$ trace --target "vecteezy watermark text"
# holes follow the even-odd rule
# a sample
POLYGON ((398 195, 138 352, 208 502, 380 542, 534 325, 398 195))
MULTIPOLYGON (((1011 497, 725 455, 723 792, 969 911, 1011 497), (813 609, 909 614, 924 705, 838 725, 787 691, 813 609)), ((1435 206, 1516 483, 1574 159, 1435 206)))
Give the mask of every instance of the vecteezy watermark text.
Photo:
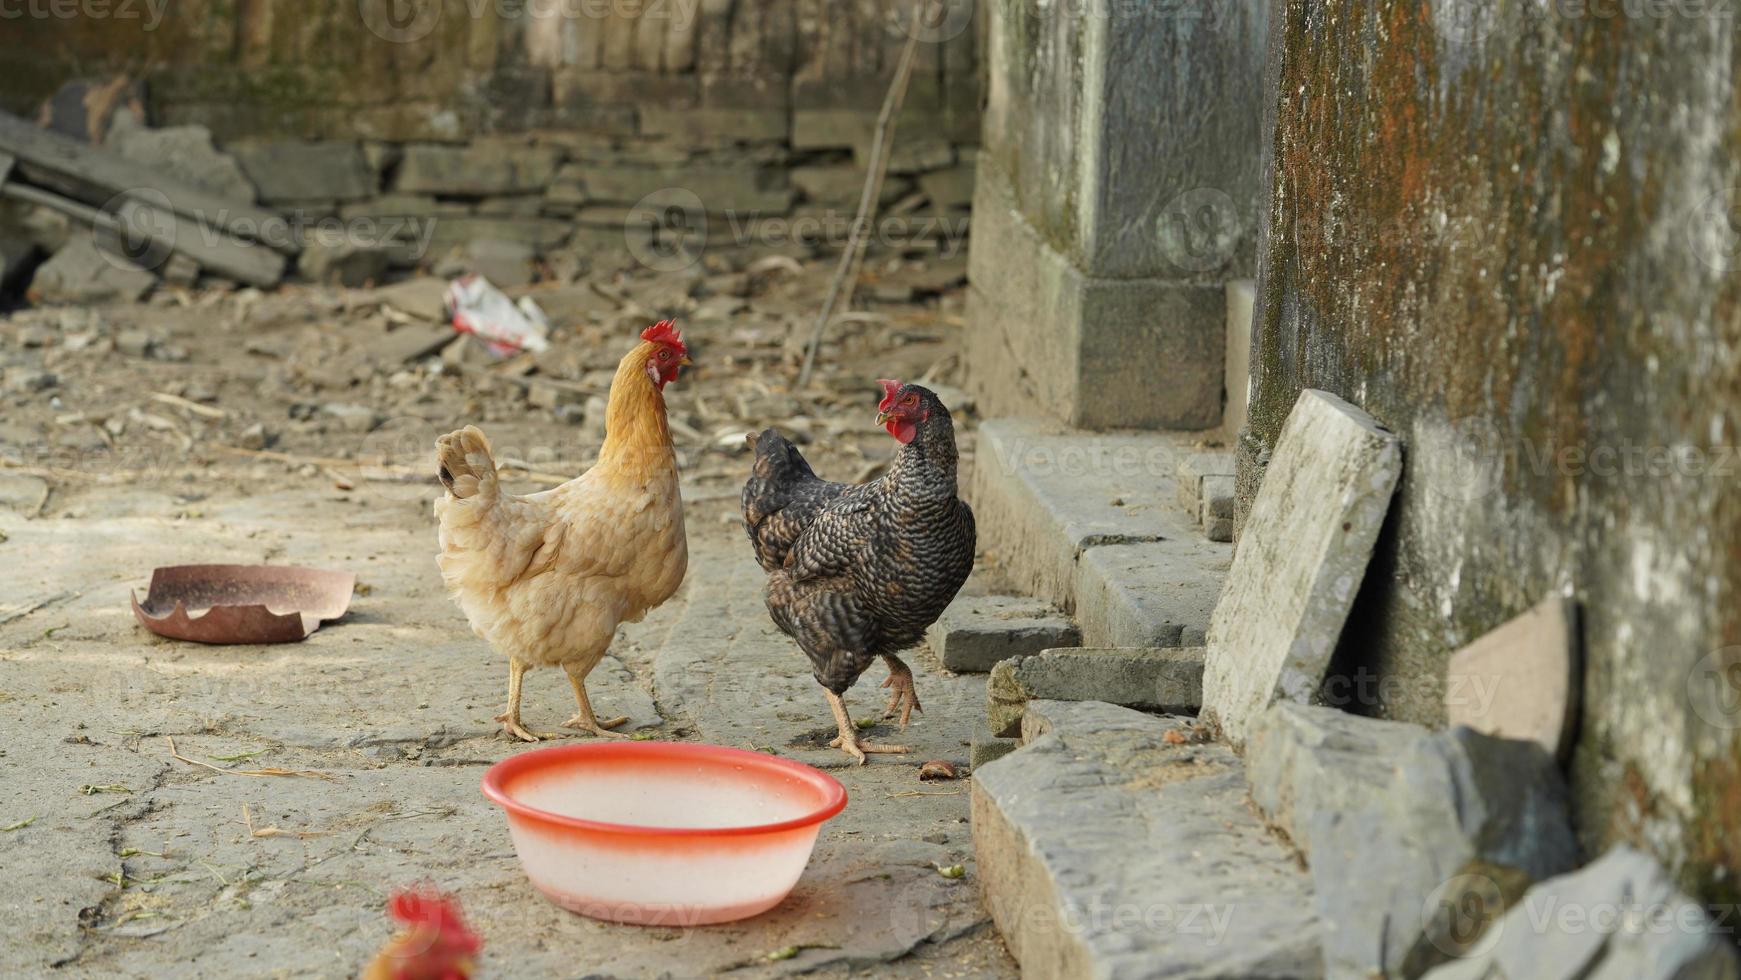
POLYGON ((141 30, 153 32, 162 22, 170 0, 0 0, 0 20, 73 20, 77 19, 131 21, 142 21, 141 30))

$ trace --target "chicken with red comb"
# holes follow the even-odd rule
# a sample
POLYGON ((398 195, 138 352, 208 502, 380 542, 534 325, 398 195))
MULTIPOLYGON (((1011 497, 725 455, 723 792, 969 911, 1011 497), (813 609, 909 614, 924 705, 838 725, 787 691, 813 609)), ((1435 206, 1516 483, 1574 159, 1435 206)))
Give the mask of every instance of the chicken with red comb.
POLYGON ((482 947, 482 940, 465 925, 457 899, 429 886, 399 891, 388 902, 388 913, 403 926, 403 930, 389 940, 361 974, 362 980, 468 980, 473 974, 476 957, 482 947))

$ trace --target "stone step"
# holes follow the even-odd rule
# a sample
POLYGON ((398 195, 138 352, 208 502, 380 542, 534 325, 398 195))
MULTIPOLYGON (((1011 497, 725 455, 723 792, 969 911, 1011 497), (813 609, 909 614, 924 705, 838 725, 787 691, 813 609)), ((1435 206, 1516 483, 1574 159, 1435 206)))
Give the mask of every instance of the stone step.
POLYGON ((981 546, 1017 585, 1075 615, 1085 647, 1174 647, 1203 645, 1210 616, 1232 558, 1231 544, 1205 540, 1196 515, 1187 515, 1179 500, 1180 462, 1205 450, 1200 433, 1089 433, 1038 420, 1003 418, 982 423, 968 496, 976 512, 981 546))
POLYGON ((1103 703, 1036 701, 1028 705, 1035 738, 1024 747, 976 770, 971 784, 973 833, 980 887, 988 908, 1025 976, 1061 978, 1319 977, 1319 931, 1309 880, 1287 848, 1267 832, 1247 803, 1245 777, 1239 760, 1225 745, 1197 742, 1189 719, 1158 717, 1103 703))
POLYGON ((1204 650, 1200 648, 1074 648, 1050 650, 1001 662, 992 670, 987 686, 987 711, 990 730, 1002 738, 1020 735, 1026 705, 1033 701, 1099 701, 1141 710, 1177 714, 1196 714, 1200 704, 1204 650))

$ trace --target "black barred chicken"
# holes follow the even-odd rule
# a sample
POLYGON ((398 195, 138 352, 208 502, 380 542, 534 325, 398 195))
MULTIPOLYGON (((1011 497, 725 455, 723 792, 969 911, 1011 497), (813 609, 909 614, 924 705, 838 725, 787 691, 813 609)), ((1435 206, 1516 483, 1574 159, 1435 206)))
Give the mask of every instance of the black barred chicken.
POLYGON ((796 447, 772 428, 759 435, 753 472, 742 495, 745 524, 758 561, 768 574, 766 603, 775 625, 798 641, 825 692, 840 731, 833 743, 863 765, 866 753, 902 753, 905 747, 861 742, 841 697, 877 656, 883 658, 891 672, 882 686, 892 691, 884 718, 898 716, 903 729, 914 710, 921 710, 910 670, 895 654, 917 643, 953 598, 971 572, 976 540, 973 512, 957 495, 957 452, 950 413, 933 392, 920 386, 885 380, 877 420, 902 444, 884 476, 864 485, 846 485, 819 480, 796 447))

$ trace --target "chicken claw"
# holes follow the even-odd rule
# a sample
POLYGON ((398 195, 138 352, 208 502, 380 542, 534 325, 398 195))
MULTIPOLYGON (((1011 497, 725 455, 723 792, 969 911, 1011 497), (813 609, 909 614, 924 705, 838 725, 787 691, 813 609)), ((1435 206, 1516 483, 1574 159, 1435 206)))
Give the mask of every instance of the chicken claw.
POLYGON ((625 716, 601 720, 597 720, 588 713, 578 713, 562 725, 563 728, 591 733, 595 736, 626 739, 630 737, 626 734, 607 730, 628 722, 629 718, 625 716))
POLYGON ((898 745, 886 745, 863 742, 858 736, 856 727, 850 719, 842 699, 831 691, 825 691, 839 729, 840 734, 829 743, 830 747, 841 749, 853 757, 858 765, 865 765, 867 754, 897 754, 909 752, 909 747, 898 745))
POLYGON ((900 660, 892 657, 887 658, 890 671, 888 678, 879 686, 891 690, 890 699, 882 716, 885 720, 899 715, 899 724, 904 731, 913 711, 924 711, 918 699, 911 670, 900 660))
POLYGON ((537 742, 542 740, 560 737, 559 733, 534 733, 524 728, 516 714, 510 713, 506 713, 495 716, 494 720, 502 723, 505 733, 512 737, 528 742, 537 742))

